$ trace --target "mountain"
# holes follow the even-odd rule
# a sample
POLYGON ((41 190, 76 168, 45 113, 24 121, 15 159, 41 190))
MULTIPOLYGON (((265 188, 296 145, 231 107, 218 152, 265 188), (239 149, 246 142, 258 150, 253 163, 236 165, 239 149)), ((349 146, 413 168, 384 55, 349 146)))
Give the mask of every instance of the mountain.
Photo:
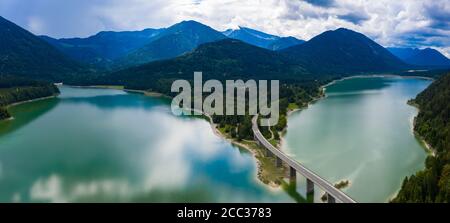
POLYGON ((263 48, 268 48, 272 43, 280 38, 280 37, 261 32, 259 31, 244 27, 239 27, 239 29, 233 30, 230 29, 223 32, 226 36, 233 39, 237 39, 249 44, 257 46, 263 48))
POLYGON ((140 48, 130 53, 117 61, 120 67, 127 67, 147 63, 153 61, 172 58, 193 50, 194 49, 201 44, 221 40, 226 38, 226 36, 210 27, 194 21, 184 21, 174 25, 164 30, 152 41, 140 48))
POLYGON ((401 48, 389 47, 391 48, 387 48, 392 54, 396 56, 402 60, 406 62, 407 59, 415 55, 420 52, 420 49, 414 48, 401 48))
POLYGON ((420 203, 429 202, 450 203, 450 102, 450 72, 435 81, 425 90, 416 97, 412 102, 420 108, 419 113, 415 119, 414 131, 419 135, 432 147, 436 155, 427 157, 425 164, 425 169, 417 172, 416 174, 406 178, 403 182, 401 189, 392 202, 407 203, 415 202, 420 203))
POLYGON ((40 38, 0 16, 0 75, 11 75, 19 77, 24 77, 28 78, 55 81, 61 81, 62 79, 70 77, 80 72, 83 68, 77 63, 70 59, 46 42, 40 38))
POLYGON ((424 66, 445 67, 450 67, 450 60, 438 51, 434 49, 428 48, 423 49, 411 48, 388 48, 389 51, 401 59, 406 63, 414 65, 424 66))
POLYGON ((410 64, 418 65, 423 66, 441 66, 450 67, 450 60, 439 52, 437 50, 429 48, 427 48, 422 50, 413 56, 406 59, 405 61, 410 64))
POLYGON ((142 47, 163 31, 165 29, 145 29, 141 31, 128 31, 120 32, 104 31, 87 38, 70 38, 56 39, 46 36, 42 36, 40 37, 74 59, 83 63, 95 65, 104 65, 126 55, 132 51, 142 47))
POLYGON ((314 73, 331 74, 349 74, 375 72, 396 71, 405 69, 407 65, 384 48, 364 35, 348 29, 341 28, 333 31, 327 31, 302 44, 298 45, 282 50, 282 54, 289 56, 297 61, 307 69, 314 73))
POLYGON ((295 45, 305 42, 302 40, 297 39, 294 37, 281 37, 269 34, 263 32, 248 28, 244 27, 239 27, 239 29, 229 29, 223 32, 221 32, 229 38, 237 39, 249 44, 257 46, 263 48, 274 50, 279 50, 295 45))
POLYGON ((195 71, 202 71, 205 79, 231 80, 240 79, 277 79, 281 80, 296 79, 309 79, 310 75, 305 69, 293 63, 287 58, 276 52, 247 44, 238 40, 230 39, 225 39, 215 42, 203 44, 191 52, 173 59, 152 62, 147 64, 119 71, 106 76, 99 82, 107 82, 107 84, 125 85, 127 88, 151 90, 164 93, 170 93, 170 86, 173 80, 180 79, 191 80, 195 71))
POLYGON ((282 50, 288 48, 292 46, 298 45, 304 43, 305 41, 297 39, 298 38, 292 37, 282 37, 277 40, 273 41, 267 48, 273 50, 282 50))

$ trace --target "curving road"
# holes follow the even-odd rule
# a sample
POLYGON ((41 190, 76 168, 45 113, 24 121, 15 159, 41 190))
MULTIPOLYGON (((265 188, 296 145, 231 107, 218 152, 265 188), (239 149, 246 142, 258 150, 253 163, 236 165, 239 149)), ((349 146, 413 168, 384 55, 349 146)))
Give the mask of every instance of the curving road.
POLYGON ((257 124, 258 115, 255 115, 252 120, 252 128, 255 138, 267 149, 280 159, 306 178, 310 180, 316 185, 318 186, 327 193, 336 199, 344 203, 357 203, 353 199, 340 190, 335 187, 327 181, 301 164, 284 153, 280 150, 276 148, 269 142, 265 138, 261 133, 257 124))

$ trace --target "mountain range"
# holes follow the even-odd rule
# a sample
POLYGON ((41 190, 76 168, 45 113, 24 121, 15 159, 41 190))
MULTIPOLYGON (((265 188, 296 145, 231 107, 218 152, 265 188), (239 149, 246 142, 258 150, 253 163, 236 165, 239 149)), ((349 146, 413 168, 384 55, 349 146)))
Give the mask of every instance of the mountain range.
POLYGON ((159 92, 169 93, 171 83, 177 79, 183 79, 192 80, 194 71, 202 71, 205 79, 229 80, 240 79, 257 79, 302 80, 309 79, 313 76, 306 70, 297 64, 289 58, 284 56, 277 52, 251 45, 235 39, 224 39, 219 41, 203 44, 191 52, 173 59, 152 62, 147 64, 118 71, 100 79, 100 83, 106 82, 112 85, 124 85, 128 88, 137 89, 148 89, 159 92))
POLYGON ((411 48, 387 48, 390 52, 402 60, 406 63, 414 65, 423 66, 447 67, 450 67, 450 60, 438 51, 434 49, 428 48, 423 49, 411 48))
POLYGON ((161 31, 152 41, 140 48, 128 54, 117 61, 120 67, 127 67, 147 63, 153 61, 172 58, 181 55, 194 49, 201 44, 221 40, 227 38, 226 36, 210 27, 194 21, 183 21, 168 28, 161 31))
POLYGON ((120 69, 153 61, 171 58, 175 57, 192 50, 202 43, 211 42, 226 38, 223 34, 203 24, 193 21, 183 21, 167 28, 155 29, 146 29, 141 31, 125 32, 101 32, 91 37, 85 38, 56 39, 46 36, 41 37, 57 48, 78 61, 102 67, 111 67, 115 69, 120 69))
POLYGON ((163 31, 160 29, 147 29, 140 31, 130 31, 120 32, 104 31, 87 38, 69 38, 57 39, 47 36, 42 36, 40 37, 61 51, 74 59, 83 63, 94 65, 100 65, 110 63, 119 58, 124 56, 130 52, 139 48, 150 42, 152 38, 157 36, 163 31))
POLYGON ((279 50, 287 48, 305 42, 294 37, 281 37, 269 34, 263 32, 248 28, 244 27, 240 27, 237 29, 229 29, 223 32, 221 32, 229 38, 237 39, 249 44, 272 50, 279 50))
MULTIPOLYGON (((0 74, 5 74, 54 81, 76 80, 87 83, 91 80, 101 80, 95 77, 100 72, 104 78, 110 75, 117 81, 128 79, 135 83, 136 78, 145 76, 139 73, 145 71, 151 76, 157 76, 163 79, 181 77, 189 72, 196 70, 211 72, 216 80, 233 77, 244 79, 252 78, 281 79, 317 79, 321 77, 340 76, 346 75, 407 70, 417 67, 406 63, 378 44, 362 34, 351 30, 341 28, 333 31, 327 31, 305 42, 291 37, 280 37, 243 27, 237 30, 217 31, 210 27, 194 21, 184 21, 167 28, 127 32, 102 32, 87 38, 76 38, 56 39, 46 36, 38 37, 1 17, 0 20, 0 74), (135 77, 131 76, 135 73, 140 74, 135 77)), ((414 55, 424 61, 433 60, 432 54, 426 49, 414 55)))

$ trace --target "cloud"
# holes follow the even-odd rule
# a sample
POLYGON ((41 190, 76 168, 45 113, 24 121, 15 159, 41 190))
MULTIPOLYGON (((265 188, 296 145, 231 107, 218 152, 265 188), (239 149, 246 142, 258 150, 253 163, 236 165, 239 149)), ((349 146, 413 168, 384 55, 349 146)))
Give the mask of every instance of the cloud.
POLYGON ((446 30, 450 30, 450 5, 443 2, 436 2, 438 3, 431 4, 426 6, 425 10, 428 17, 432 20, 431 23, 431 27, 438 29, 446 30))
POLYGON ((38 34, 46 34, 57 37, 88 36, 102 30, 138 30, 151 27, 157 28, 166 27, 183 20, 196 20, 219 30, 241 26, 245 26, 278 35, 287 36, 294 36, 301 39, 307 40, 327 30, 343 27, 364 33, 384 46, 406 46, 427 47, 432 46, 449 55, 448 46, 448 41, 450 34, 450 6, 447 0, 426 0, 422 1, 410 0, 401 1, 381 0, 315 0, 294 1, 290 0, 249 0, 245 1, 235 0, 148 0, 68 0, 64 1, 54 0, 37 0, 33 1, 19 0, 1 0, 0 5, 0 14, 26 28, 38 34))
POLYGON ((363 22, 369 19, 369 16, 364 14, 354 13, 347 13, 349 14, 339 15, 338 18, 339 18, 350 22, 355 24, 359 25, 363 22))
POLYGON ((304 0, 307 2, 313 5, 323 7, 329 7, 333 5, 334 1, 335 0, 304 0))

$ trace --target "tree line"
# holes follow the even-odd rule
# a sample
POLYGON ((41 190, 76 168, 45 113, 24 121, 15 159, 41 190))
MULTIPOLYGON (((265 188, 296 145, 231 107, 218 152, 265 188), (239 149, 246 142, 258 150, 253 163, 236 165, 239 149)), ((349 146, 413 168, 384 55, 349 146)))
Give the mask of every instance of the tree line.
POLYGON ((393 201, 394 202, 450 202, 450 102, 450 74, 443 76, 430 85, 426 90, 421 93, 411 102, 419 107, 420 111, 415 120, 415 132, 427 142, 431 146, 436 154, 428 156, 425 163, 425 169, 417 172, 416 174, 404 179, 401 190, 393 201))
POLYGON ((6 107, 11 104, 15 103, 34 99, 39 98, 51 96, 59 93, 58 88, 52 84, 47 82, 37 81, 28 79, 9 76, 0 76, 0 120, 6 119, 11 117, 6 107))

